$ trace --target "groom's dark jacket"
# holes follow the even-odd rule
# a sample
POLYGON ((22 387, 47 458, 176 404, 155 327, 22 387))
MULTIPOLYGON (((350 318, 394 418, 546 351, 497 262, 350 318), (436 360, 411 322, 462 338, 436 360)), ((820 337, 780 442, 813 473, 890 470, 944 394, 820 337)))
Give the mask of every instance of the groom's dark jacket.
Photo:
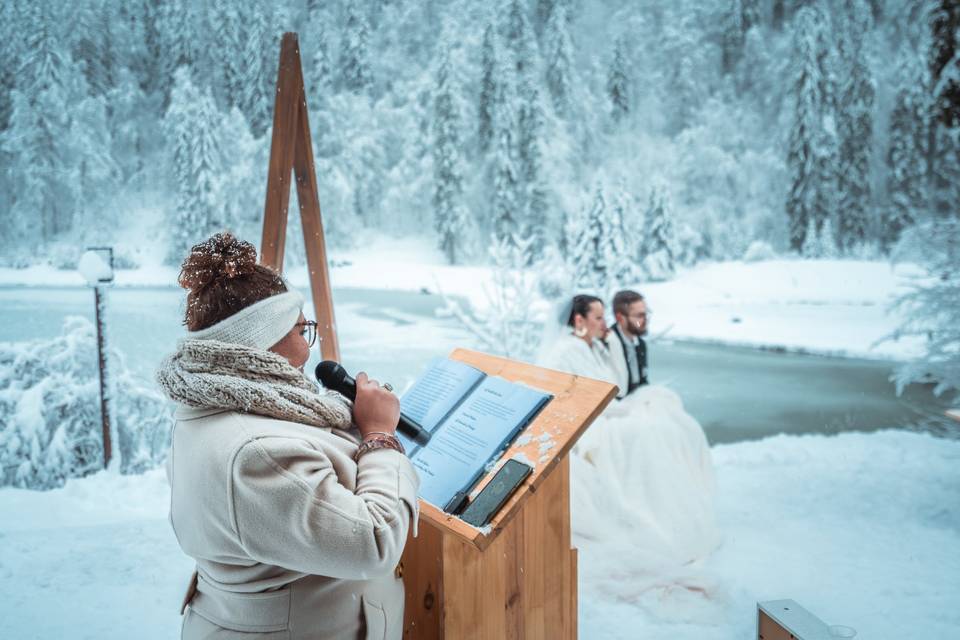
POLYGON ((614 368, 617 374, 620 391, 617 397, 624 397, 641 386, 648 384, 647 373, 647 351, 645 342, 641 337, 635 346, 629 339, 625 337, 619 325, 614 323, 608 339, 614 368), (629 365, 629 358, 628 349, 634 349, 637 359, 639 371, 639 377, 634 376, 629 365))

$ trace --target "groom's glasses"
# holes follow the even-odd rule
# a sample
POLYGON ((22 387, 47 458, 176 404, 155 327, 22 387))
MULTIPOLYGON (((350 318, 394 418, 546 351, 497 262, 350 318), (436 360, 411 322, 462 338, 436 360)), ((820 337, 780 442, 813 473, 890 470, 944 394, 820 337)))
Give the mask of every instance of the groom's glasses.
POLYGON ((313 347, 316 342, 317 336, 317 321, 308 320, 299 323, 295 326, 301 327, 300 335, 304 337, 308 344, 308 347, 313 347))

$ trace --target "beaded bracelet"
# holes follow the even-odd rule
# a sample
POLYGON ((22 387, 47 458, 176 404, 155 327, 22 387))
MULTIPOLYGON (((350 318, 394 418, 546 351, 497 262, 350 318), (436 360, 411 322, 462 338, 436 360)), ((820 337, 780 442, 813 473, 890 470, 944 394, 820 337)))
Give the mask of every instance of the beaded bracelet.
POLYGON ((379 431, 371 431, 363 435, 364 438, 368 438, 370 436, 378 436, 391 437, 395 437, 395 433, 391 433, 379 431))
POLYGON ((374 450, 383 449, 393 449, 405 455, 405 450, 400 440, 391 434, 386 436, 379 436, 363 441, 359 446, 354 456, 355 461, 358 461, 361 456, 366 453, 374 450))

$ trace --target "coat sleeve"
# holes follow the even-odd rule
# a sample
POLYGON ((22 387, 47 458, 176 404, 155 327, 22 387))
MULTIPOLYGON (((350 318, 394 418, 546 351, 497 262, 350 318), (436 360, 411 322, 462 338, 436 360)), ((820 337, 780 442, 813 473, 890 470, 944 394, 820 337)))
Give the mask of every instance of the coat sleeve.
POLYGON ((269 437, 253 440, 243 445, 234 458, 231 477, 231 517, 241 546, 257 561, 311 574, 344 579, 364 579, 387 575, 399 562, 411 522, 416 522, 418 477, 406 456, 393 450, 376 450, 361 456, 356 473, 356 491, 351 491, 341 483, 329 457, 306 441, 294 438, 269 437))

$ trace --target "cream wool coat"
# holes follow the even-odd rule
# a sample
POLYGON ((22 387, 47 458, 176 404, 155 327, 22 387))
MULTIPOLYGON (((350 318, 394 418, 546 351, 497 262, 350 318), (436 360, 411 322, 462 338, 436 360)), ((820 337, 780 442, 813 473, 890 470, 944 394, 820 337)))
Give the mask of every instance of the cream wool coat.
POLYGON ((185 615, 181 637, 191 640, 201 638, 328 639, 398 639, 402 637, 403 584, 395 575, 411 522, 416 528, 418 476, 406 456, 391 450, 375 450, 354 461, 357 442, 344 432, 225 410, 179 407, 167 466, 171 489, 170 521, 182 550, 197 560, 198 590, 185 615))

